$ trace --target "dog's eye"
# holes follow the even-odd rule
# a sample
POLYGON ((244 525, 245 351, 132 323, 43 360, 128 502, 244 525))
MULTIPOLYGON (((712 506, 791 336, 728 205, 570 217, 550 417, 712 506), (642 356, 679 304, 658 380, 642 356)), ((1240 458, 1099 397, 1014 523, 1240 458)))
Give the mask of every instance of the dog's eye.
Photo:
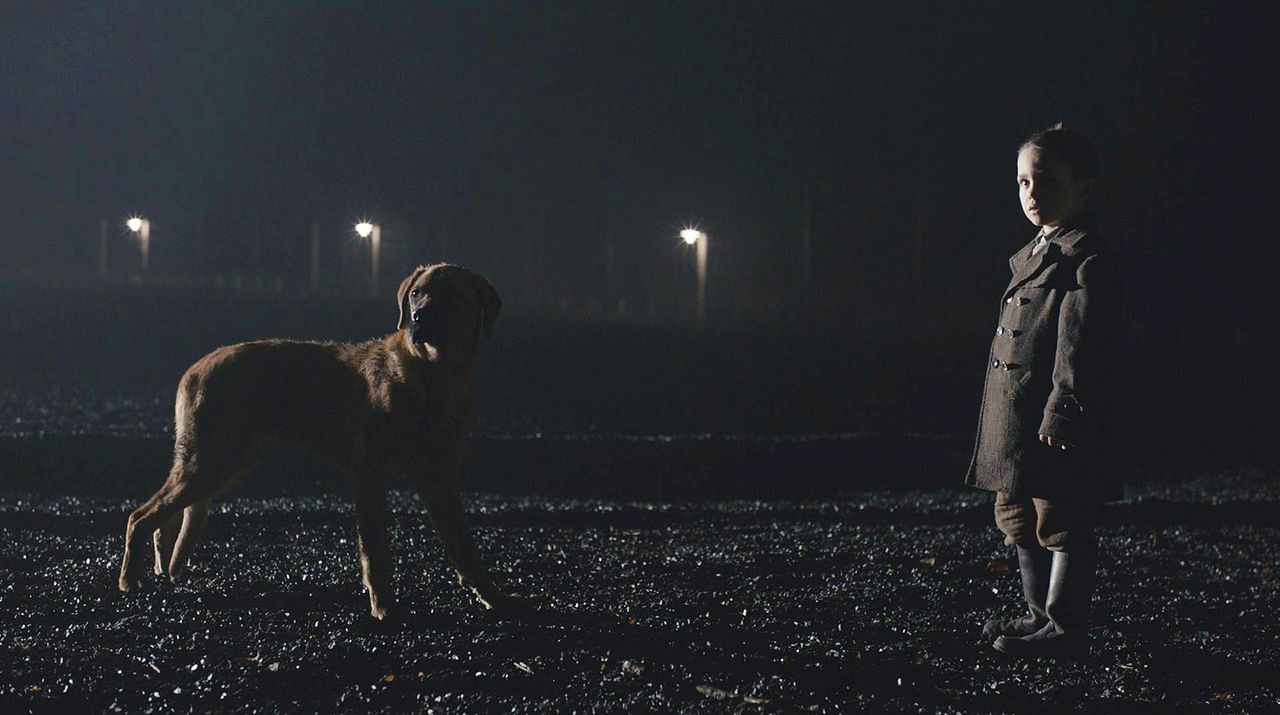
POLYGON ((416 298, 420 295, 420 291, 417 289, 413 289, 410 294, 411 297, 416 298))

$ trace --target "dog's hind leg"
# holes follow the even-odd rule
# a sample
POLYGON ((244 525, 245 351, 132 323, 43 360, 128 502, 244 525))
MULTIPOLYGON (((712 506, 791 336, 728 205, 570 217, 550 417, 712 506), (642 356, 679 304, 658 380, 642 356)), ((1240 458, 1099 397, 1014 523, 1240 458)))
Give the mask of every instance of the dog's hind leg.
POLYGON ((176 584, 184 574, 186 570, 187 561, 199 540, 207 522, 211 499, 204 498, 187 507, 181 519, 181 530, 179 534, 168 565, 168 576, 176 584))
POLYGON ((182 523, 181 515, 175 514, 163 523, 154 533, 155 564, 154 571, 157 576, 167 574, 174 548, 182 523))
POLYGON ((145 567, 142 557, 149 537, 167 521, 180 514, 181 510, 203 496, 191 482, 182 479, 176 467, 170 477, 155 494, 130 514, 126 527, 125 546, 118 584, 121 591, 129 591, 135 588, 141 581, 145 567))
MULTIPOLYGON (((167 480, 156 493, 130 514, 126 527, 125 546, 118 583, 120 590, 129 592, 141 582, 145 565, 141 557, 153 533, 172 519, 181 517, 185 508, 212 496, 232 472, 221 459, 213 458, 198 462, 191 456, 195 450, 180 450, 167 480)), ((244 450, 220 450, 206 450, 211 455, 242 454, 244 450)))

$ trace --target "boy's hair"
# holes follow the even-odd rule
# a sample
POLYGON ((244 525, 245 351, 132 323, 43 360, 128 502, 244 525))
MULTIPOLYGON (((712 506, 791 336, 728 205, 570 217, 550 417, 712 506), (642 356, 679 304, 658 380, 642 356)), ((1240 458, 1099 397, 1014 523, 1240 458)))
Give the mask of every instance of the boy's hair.
POLYGON ((1058 122, 1051 127, 1035 132, 1019 147, 1019 153, 1028 148, 1035 148, 1049 154, 1067 164, 1076 180, 1097 180, 1099 171, 1099 160, 1095 149, 1084 135, 1076 131, 1064 128, 1062 123, 1058 122))

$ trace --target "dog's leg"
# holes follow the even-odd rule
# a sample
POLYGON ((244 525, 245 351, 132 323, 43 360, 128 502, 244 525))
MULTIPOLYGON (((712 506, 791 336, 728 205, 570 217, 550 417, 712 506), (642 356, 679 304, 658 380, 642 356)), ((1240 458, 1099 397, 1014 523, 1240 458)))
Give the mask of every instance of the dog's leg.
POLYGON ((355 508, 357 521, 358 543, 363 582, 370 599, 371 616, 379 620, 385 620, 394 606, 391 559, 387 523, 385 483, 382 479, 356 475, 355 508))
POLYGON ((142 558, 146 543, 155 531, 173 519, 182 517, 182 510, 198 501, 211 497, 233 472, 230 466, 249 450, 245 447, 218 443, 197 448, 194 440, 178 438, 174 464, 166 481, 156 493, 130 514, 126 527, 125 544, 118 584, 121 591, 133 590, 141 582, 145 565, 142 558))
POLYGON ((416 481, 419 491, 426 505, 432 522, 443 544, 447 557, 457 573, 460 584, 471 589, 485 607, 494 609, 519 607, 525 605, 525 599, 517 594, 509 594, 502 591, 494 584, 476 547, 466 520, 465 509, 456 477, 456 466, 442 472, 441 468, 451 465, 437 463, 432 474, 424 474, 416 481))
POLYGON ((183 478, 183 470, 176 465, 169 478, 155 494, 129 516, 126 529, 124 555, 122 561, 118 585, 121 591, 129 591, 137 587, 141 581, 145 565, 142 557, 151 534, 187 506, 204 496, 192 482, 183 478))
POLYGON ((155 564, 153 572, 157 575, 168 574, 170 561, 182 522, 182 515, 176 514, 163 523, 154 533, 155 564))
POLYGON ((186 508, 180 523, 182 528, 179 534, 168 565, 168 576, 176 584, 185 573, 187 561, 199 540, 207 522, 211 499, 207 498, 198 501, 186 508))

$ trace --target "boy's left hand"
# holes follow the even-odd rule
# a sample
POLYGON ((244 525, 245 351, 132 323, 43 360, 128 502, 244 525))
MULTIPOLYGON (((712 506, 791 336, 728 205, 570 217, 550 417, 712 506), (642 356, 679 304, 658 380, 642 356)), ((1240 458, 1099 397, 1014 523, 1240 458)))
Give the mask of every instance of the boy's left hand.
POLYGON ((1058 447, 1065 452, 1069 447, 1073 447, 1073 445, 1045 434, 1038 434, 1039 441, 1040 441, 1052 447, 1058 447))

